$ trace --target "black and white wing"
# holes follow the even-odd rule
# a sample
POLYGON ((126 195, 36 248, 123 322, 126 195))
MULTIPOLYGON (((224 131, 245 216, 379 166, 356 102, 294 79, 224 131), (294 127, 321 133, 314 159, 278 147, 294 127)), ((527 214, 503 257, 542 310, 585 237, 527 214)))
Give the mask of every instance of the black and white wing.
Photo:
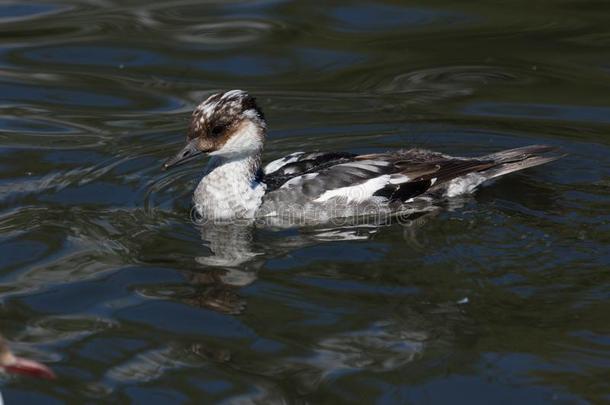
POLYGON ((471 191, 484 181, 502 175, 555 160, 559 156, 547 156, 556 149, 542 144, 504 151, 478 158, 453 157, 439 153, 420 149, 402 150, 390 153, 359 155, 336 153, 307 153, 299 152, 272 163, 265 168, 264 180, 268 186, 266 201, 273 200, 296 204, 306 202, 322 203, 333 200, 349 203, 361 203, 373 200, 383 199, 389 202, 403 202, 422 194, 440 191, 449 196, 471 191))
POLYGON ((332 166, 353 160, 358 155, 344 152, 319 152, 295 152, 284 157, 273 161, 269 163, 264 167, 263 172, 264 179, 267 186, 267 191, 273 191, 292 179, 299 176, 310 173, 318 173, 332 166))
POLYGON ((376 197, 392 201, 403 201, 425 192, 439 182, 472 171, 490 167, 486 163, 478 159, 468 159, 452 158, 438 153, 416 150, 406 150, 393 153, 362 155, 343 153, 296 153, 270 163, 265 169, 264 180, 268 187, 266 199, 277 199, 287 203, 310 201, 322 203, 336 198, 349 203, 360 203, 376 197))

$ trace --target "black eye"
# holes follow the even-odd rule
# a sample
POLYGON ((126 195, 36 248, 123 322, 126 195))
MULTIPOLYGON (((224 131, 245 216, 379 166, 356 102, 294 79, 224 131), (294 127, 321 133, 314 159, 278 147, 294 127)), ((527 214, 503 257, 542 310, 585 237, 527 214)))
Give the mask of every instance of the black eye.
POLYGON ((212 128, 212 135, 216 136, 220 134, 224 131, 225 127, 224 125, 217 125, 212 128))

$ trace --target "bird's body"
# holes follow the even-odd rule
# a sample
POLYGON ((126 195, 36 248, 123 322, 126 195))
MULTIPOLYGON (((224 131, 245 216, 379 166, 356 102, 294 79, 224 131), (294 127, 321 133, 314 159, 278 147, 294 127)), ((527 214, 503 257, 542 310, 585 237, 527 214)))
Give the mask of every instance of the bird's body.
POLYGON ((425 203, 445 199, 472 192, 482 183, 505 174, 546 163, 558 158, 553 147, 537 145, 508 150, 476 158, 454 157, 436 152, 419 149, 410 149, 384 153, 359 155, 340 152, 296 152, 262 166, 261 158, 266 131, 266 123, 262 113, 252 98, 242 91, 234 90, 226 93, 215 94, 202 103, 193 114, 186 147, 165 164, 166 168, 185 161, 202 152, 212 156, 195 191, 193 200, 196 210, 202 217, 220 219, 270 217, 287 217, 311 221, 358 215, 387 214, 425 203))

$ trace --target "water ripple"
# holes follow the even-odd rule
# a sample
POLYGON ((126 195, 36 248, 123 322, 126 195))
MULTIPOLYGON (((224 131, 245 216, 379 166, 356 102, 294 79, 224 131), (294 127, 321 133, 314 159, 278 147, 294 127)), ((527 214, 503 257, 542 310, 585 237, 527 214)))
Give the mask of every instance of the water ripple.
POLYGON ((446 11, 414 7, 404 7, 386 4, 366 3, 357 5, 334 7, 330 13, 338 21, 334 26, 340 30, 356 32, 377 31, 391 30, 400 27, 407 27, 411 28, 415 27, 426 26, 432 24, 441 24, 445 25, 454 23, 463 19, 463 17, 457 15, 446 11))
POLYGON ((0 5, 0 22, 4 24, 9 23, 22 23, 27 21, 51 16, 67 12, 71 7, 66 5, 30 2, 31 3, 26 4, 14 2, 7 2, 0 5))
POLYGON ((211 45, 232 45, 264 40, 266 36, 273 35, 290 35, 288 27, 278 22, 273 21, 255 20, 236 20, 205 23, 188 26, 180 32, 175 34, 175 39, 181 42, 211 45))

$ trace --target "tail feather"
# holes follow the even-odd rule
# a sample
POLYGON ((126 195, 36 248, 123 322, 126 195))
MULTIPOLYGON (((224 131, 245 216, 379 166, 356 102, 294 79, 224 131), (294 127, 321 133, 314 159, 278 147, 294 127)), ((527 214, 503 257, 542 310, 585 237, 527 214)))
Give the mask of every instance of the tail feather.
POLYGON ((484 159, 488 159, 496 162, 496 166, 482 172, 489 180, 503 175, 517 171, 551 162, 565 156, 565 154, 559 154, 560 150, 555 147, 544 145, 532 145, 530 146, 507 150, 485 156, 484 159))

